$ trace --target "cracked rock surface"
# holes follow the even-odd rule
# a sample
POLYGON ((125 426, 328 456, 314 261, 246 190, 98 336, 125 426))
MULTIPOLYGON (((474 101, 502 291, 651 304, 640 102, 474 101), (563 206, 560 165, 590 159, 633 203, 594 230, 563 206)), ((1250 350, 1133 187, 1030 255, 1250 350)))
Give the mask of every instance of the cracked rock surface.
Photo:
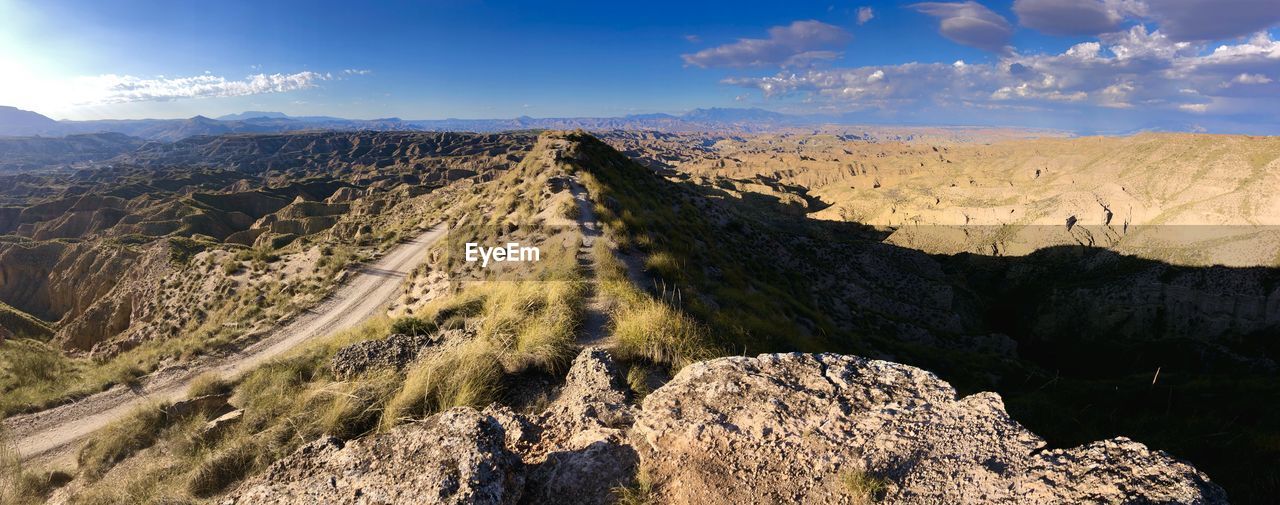
POLYGON ((655 503, 733 504, 740 503, 968 503, 1157 503, 1226 504, 1225 493, 1194 467, 1131 440, 1116 438, 1069 449, 1045 450, 1045 442, 1009 417, 998 394, 983 392, 958 399, 952 386, 921 369, 895 363, 831 354, 784 354, 723 358, 692 364, 634 407, 618 368, 604 349, 586 348, 574 362, 557 398, 540 414, 522 414, 497 405, 483 410, 456 408, 384 434, 346 443, 326 438, 307 445, 239 489, 227 503, 612 503, 617 488, 635 486, 638 474, 650 483, 655 503))
POLYGON ((632 431, 638 451, 663 502, 711 504, 778 502, 855 503, 861 498, 845 483, 854 475, 868 476, 884 484, 875 497, 891 503, 1226 503, 1224 492, 1193 467, 1129 439, 1117 438, 1066 450, 1041 451, 1044 441, 1009 417, 998 394, 981 393, 957 399, 953 388, 927 371, 900 364, 832 354, 775 354, 749 358, 724 358, 691 365, 645 399, 632 431))

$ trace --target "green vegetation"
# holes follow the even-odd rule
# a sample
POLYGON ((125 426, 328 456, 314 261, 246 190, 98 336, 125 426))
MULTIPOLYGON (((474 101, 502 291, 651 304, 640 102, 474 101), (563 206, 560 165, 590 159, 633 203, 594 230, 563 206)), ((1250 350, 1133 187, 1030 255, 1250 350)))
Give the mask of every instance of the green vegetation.
POLYGON ((592 251, 602 292, 615 308, 611 315, 613 352, 623 360, 638 360, 665 365, 677 370, 691 363, 718 355, 704 326, 668 303, 654 298, 636 287, 627 277, 625 267, 603 241, 595 241, 592 251))
POLYGON ((237 251, 234 255, 235 261, 251 261, 274 262, 279 260, 279 255, 270 249, 263 247, 254 247, 252 248, 244 248, 237 251))
POLYGON ((422 360, 408 371, 403 387, 389 403, 382 421, 387 428, 405 419, 416 418, 460 405, 482 406, 496 399, 500 393, 504 376, 532 371, 563 373, 575 351, 575 331, 581 319, 579 312, 586 286, 572 262, 572 253, 548 254, 552 260, 542 263, 535 280, 491 281, 474 284, 453 297, 429 304, 420 313, 442 327, 454 326, 457 319, 472 313, 479 322, 472 340, 442 350, 422 360))
POLYGON ((211 243, 196 240, 192 238, 176 236, 169 238, 169 250, 171 259, 176 263, 181 264, 185 264, 189 262, 192 257, 206 249, 211 243))
MULTIPOLYGON (((848 350, 848 340, 828 338, 839 331, 820 309, 805 278, 780 267, 768 251, 772 244, 771 234, 804 234, 810 231, 803 221, 793 219, 780 226, 747 216, 726 205, 718 205, 700 192, 717 190, 669 182, 586 134, 569 134, 586 156, 568 158, 572 168, 590 191, 598 218, 603 222, 607 234, 623 251, 634 248, 644 255, 646 269, 659 285, 658 296, 676 312, 664 314, 665 310, 650 303, 639 304, 631 318, 619 317, 620 327, 632 336, 661 324, 668 335, 703 332, 709 336, 694 349, 715 349, 714 354, 761 351, 771 349, 812 350, 848 350), (706 327, 702 330, 673 314, 684 313, 706 327), (796 325, 797 319, 811 322, 809 326, 796 325), (633 317, 636 325, 622 324, 633 317)), ((662 353, 671 346, 661 344, 638 348, 639 354, 662 353)), ((699 360, 706 355, 694 353, 691 357, 699 360)))
POLYGON ((575 199, 565 199, 560 205, 559 214, 567 219, 576 220, 581 216, 581 209, 575 199))
POLYGON ((854 504, 867 504, 878 503, 882 498, 887 486, 887 480, 858 470, 848 470, 840 473, 840 481, 854 504))
MULTIPOLYGON (((359 327, 326 337, 257 368, 232 386, 233 403, 245 409, 241 422, 221 432, 205 433, 204 426, 216 413, 198 411, 187 418, 166 417, 160 409, 150 406, 95 434, 80 455, 81 467, 87 476, 103 475, 123 459, 148 447, 162 448, 115 470, 109 479, 94 481, 77 498, 77 503, 104 503, 187 502, 214 494, 293 451, 299 445, 327 433, 351 439, 377 427, 383 405, 399 386, 400 378, 392 372, 367 375, 357 382, 335 382, 325 365, 337 350, 354 342, 386 337, 390 323, 387 319, 374 319, 359 327)), ((192 387, 191 397, 227 388, 226 383, 209 378, 192 387)))

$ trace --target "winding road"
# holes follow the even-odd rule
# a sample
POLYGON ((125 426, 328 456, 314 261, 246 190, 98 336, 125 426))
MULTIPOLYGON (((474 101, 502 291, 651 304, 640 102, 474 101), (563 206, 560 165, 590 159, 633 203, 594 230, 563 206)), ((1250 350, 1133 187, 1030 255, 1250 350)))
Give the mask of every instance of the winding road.
POLYGON ((38 412, 11 417, 3 421, 3 430, 23 459, 53 460, 70 453, 78 441, 141 406, 160 401, 181 400, 195 378, 210 371, 227 378, 235 377, 309 340, 353 327, 375 314, 398 295, 401 282, 426 256, 427 250, 446 234, 446 226, 441 224, 395 247, 374 263, 360 266, 349 279, 323 302, 297 316, 259 341, 231 354, 185 368, 174 367, 163 369, 145 378, 142 384, 131 387, 120 385, 77 401, 38 412))

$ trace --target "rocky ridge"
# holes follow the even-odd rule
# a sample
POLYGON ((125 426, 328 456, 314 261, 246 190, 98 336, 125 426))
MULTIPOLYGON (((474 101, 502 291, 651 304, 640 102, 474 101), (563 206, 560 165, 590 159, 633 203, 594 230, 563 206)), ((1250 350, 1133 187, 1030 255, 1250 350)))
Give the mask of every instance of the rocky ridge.
POLYGON ((577 357, 556 400, 540 414, 522 414, 495 405, 482 411, 462 406, 386 433, 346 442, 327 437, 307 445, 230 494, 221 503, 549 503, 571 498, 579 503, 609 503, 621 492, 664 503, 752 503, 775 502, 838 503, 1227 503, 1223 491, 1192 466, 1126 438, 1116 438, 1069 449, 1046 449, 1044 441, 1009 417, 998 394, 980 393, 958 399, 954 388, 928 372, 902 364, 831 354, 781 354, 723 358, 692 364, 637 405, 631 403, 620 373, 606 351, 589 347, 577 357))

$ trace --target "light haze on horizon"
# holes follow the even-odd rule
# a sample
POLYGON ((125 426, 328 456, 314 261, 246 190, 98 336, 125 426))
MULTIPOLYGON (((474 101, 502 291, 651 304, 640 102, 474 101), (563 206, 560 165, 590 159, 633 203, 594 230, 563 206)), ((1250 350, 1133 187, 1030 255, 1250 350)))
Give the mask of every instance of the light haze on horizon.
POLYGON ((533 5, 503 1, 419 2, 215 2, 193 6, 158 1, 0 0, 0 104, 36 111, 59 120, 212 117, 249 110, 359 118, 398 117, 408 119, 618 116, 713 107, 757 107, 791 114, 820 114, 868 123, 1000 125, 1099 131, 1161 130, 1280 134, 1280 0, 991 0, 959 2, 649 2, 633 4, 563 1, 533 5))

